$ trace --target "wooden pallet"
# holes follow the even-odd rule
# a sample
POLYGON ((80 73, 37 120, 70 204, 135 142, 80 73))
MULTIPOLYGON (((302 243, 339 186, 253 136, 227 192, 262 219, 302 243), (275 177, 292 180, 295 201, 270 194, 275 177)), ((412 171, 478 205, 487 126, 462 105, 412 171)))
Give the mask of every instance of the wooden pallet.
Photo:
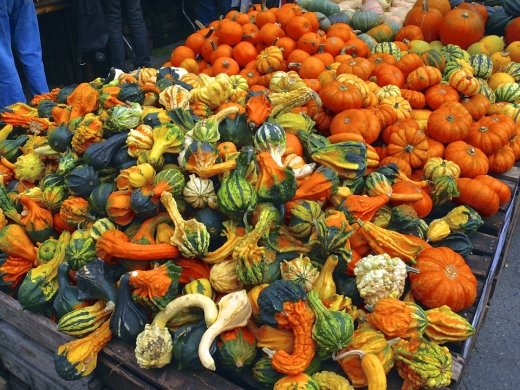
MULTIPOLYGON (((249 372, 238 376, 227 376, 225 372, 213 372, 206 370, 194 372, 177 369, 174 362, 163 369, 144 370, 139 367, 135 359, 133 347, 119 340, 113 339, 99 355, 96 373, 77 382, 66 382, 57 376, 54 370, 53 357, 54 351, 72 338, 56 330, 56 324, 45 317, 21 310, 18 302, 9 296, 0 292, 0 358, 11 373, 37 390, 58 389, 82 389, 99 390, 105 386, 112 389, 140 390, 199 389, 231 390, 246 389, 266 389, 254 380, 249 372)), ((511 188, 513 195, 511 202, 503 206, 496 215, 485 220, 484 226, 477 232, 470 236, 474 249, 467 261, 478 280, 477 299, 472 307, 460 313, 475 327, 475 335, 466 342, 448 345, 453 356, 453 378, 450 387, 444 390, 459 390, 470 353, 488 309, 510 247, 511 240, 520 212, 520 200, 518 185, 520 174, 520 163, 500 178, 511 188)), ((388 374, 388 390, 399 390, 403 381, 397 374, 395 369, 388 374)), ((443 216, 454 205, 447 205, 428 217, 431 219, 443 216)), ((327 363, 323 369, 338 370, 336 363, 327 363)))

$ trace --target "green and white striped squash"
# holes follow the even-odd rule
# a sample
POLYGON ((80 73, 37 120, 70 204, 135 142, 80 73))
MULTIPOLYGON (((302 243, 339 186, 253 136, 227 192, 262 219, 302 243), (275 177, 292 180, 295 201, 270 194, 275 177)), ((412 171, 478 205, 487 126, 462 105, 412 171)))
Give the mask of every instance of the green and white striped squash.
POLYGON ((79 229, 73 232, 70 240, 65 249, 65 257, 71 270, 77 270, 97 258, 96 251, 96 245, 95 240, 91 238, 89 229, 79 229))
POLYGON ((510 75, 514 78, 516 82, 520 82, 520 63, 515 62, 511 62, 509 63, 504 65, 499 68, 498 72, 501 72, 506 73, 510 75))
POLYGON ((464 58, 464 53, 463 49, 456 45, 452 44, 449 44, 441 48, 441 52, 444 56, 446 58, 446 62, 450 62, 455 60, 456 59, 460 59, 464 58))
POLYGON ((98 300, 95 304, 72 311, 64 315, 58 322, 57 326, 58 330, 72 336, 83 336, 94 331, 105 322, 106 319, 111 316, 115 306, 112 304, 108 306, 104 300, 98 300))
POLYGON ((496 102, 507 102, 511 103, 520 98, 520 85, 516 83, 508 82, 510 83, 503 83, 498 86, 495 90, 496 102))
POLYGON ((493 62, 490 57, 484 54, 477 54, 470 56, 469 61, 474 70, 474 76, 480 78, 484 79, 488 79, 492 75, 493 67, 493 62))
POLYGON ((89 232, 90 236, 93 240, 98 240, 101 235, 105 232, 109 230, 113 230, 117 229, 116 225, 108 218, 102 218, 95 221, 90 228, 89 232))
POLYGON ((479 78, 477 77, 478 82, 479 80, 480 87, 478 91, 477 92, 478 94, 482 94, 488 98, 491 104, 495 103, 496 102, 496 98, 495 93, 489 85, 485 79, 479 78))
POLYGON ((401 55, 401 51, 399 48, 395 43, 391 42, 383 42, 375 45, 373 49, 371 49, 371 54, 378 53, 387 53, 392 55, 398 60, 401 58, 402 54, 401 55))

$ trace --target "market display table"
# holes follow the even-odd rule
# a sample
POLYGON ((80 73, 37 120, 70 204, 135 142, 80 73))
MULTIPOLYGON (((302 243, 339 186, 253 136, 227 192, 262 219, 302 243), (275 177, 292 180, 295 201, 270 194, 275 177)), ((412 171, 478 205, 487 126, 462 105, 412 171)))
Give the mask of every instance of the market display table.
MULTIPOLYGON (((206 389, 233 390, 242 388, 251 389, 266 389, 254 380, 249 373, 244 373, 239 377, 228 376, 224 373, 205 370, 195 372, 178 370, 174 362, 162 369, 143 370, 138 366, 134 354, 134 347, 114 338, 101 352, 98 357, 97 368, 93 374, 78 381, 72 382, 63 381, 55 372, 53 359, 55 350, 72 338, 58 331, 55 323, 45 317, 21 310, 18 301, 0 291, 0 358, 7 369, 15 376, 35 389, 50 390, 72 390, 81 389, 100 390, 105 388, 132 390, 206 389)), ((511 170, 497 177, 509 186, 512 192, 512 200, 502 207, 495 216, 485 219, 485 223, 477 232, 470 236, 473 246, 473 250, 467 261, 478 281, 476 301, 472 307, 460 313, 475 327, 475 335, 463 343, 447 344, 453 356, 453 378, 449 389, 456 390, 460 388, 468 358, 491 303, 495 287, 499 280, 509 249, 518 218, 520 201, 518 185, 520 174, 520 162, 511 170)), ((399 390, 402 384, 402 380, 394 369, 388 374, 388 390, 399 390)), ((452 205, 446 205, 428 216, 428 220, 444 216, 452 205)))

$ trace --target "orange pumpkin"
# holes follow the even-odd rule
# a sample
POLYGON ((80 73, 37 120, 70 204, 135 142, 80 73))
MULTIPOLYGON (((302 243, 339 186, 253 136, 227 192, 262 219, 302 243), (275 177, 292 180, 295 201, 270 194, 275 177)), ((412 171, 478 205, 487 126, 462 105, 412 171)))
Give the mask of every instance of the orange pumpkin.
POLYGON ((406 16, 404 22, 405 26, 413 25, 419 27, 424 37, 424 41, 429 42, 439 40, 439 31, 443 18, 443 14, 438 9, 432 8, 431 9, 428 1, 424 0, 422 7, 418 6, 411 9, 406 16))
POLYGON ((375 73, 377 80, 377 84, 382 87, 390 84, 395 85, 401 88, 404 86, 405 81, 404 76, 400 69, 393 65, 385 64, 378 68, 378 69, 375 73))
POLYGON ((474 178, 474 177, 487 174, 489 169, 489 162, 487 156, 479 149, 470 145, 463 141, 457 141, 449 144, 445 150, 445 159, 455 162, 460 168, 462 177, 474 178))
POLYGON ((364 137, 365 142, 369 144, 373 142, 379 137, 380 127, 379 121, 375 114, 369 110, 363 109, 350 109, 341 112, 336 115, 332 121, 330 127, 330 131, 332 135, 343 133, 354 133, 359 134, 364 137))
POLYGON ((487 155, 493 154, 508 142, 515 130, 515 125, 512 119, 504 115, 498 114, 497 115, 487 116, 482 118, 471 125, 465 141, 481 150, 487 155))
POLYGON ((427 308, 435 308, 446 305, 456 312, 466 309, 472 306, 476 298, 477 279, 476 278, 462 256, 447 247, 423 249, 416 258, 416 263, 413 267, 418 269, 420 273, 410 273, 409 277, 411 289, 414 297, 418 300, 427 308))
POLYGON ((515 155, 513 150, 510 146, 506 144, 494 153, 488 156, 489 164, 489 172, 499 174, 506 172, 512 168, 515 163, 515 155))
POLYGON ((459 46, 465 50, 471 45, 479 41, 483 38, 485 22, 482 17, 476 12, 470 10, 458 9, 453 9, 445 15, 439 27, 439 36, 443 44, 454 44, 459 46))
POLYGON ((423 195, 423 199, 416 201, 403 201, 391 200, 393 207, 404 204, 411 206, 416 212, 419 218, 423 218, 429 215, 433 207, 433 202, 431 198, 428 194, 424 189, 418 187, 411 182, 399 180, 392 187, 392 192, 398 194, 419 194, 423 195))
POLYGON ((350 109, 357 109, 362 106, 364 97, 362 93, 358 87, 349 83, 342 83, 337 81, 333 81, 323 85, 319 95, 324 106, 333 112, 338 113, 350 109))
POLYGON ((490 108, 491 104, 489 100, 484 94, 478 94, 470 97, 465 97, 460 100, 461 105, 466 108, 472 117, 475 122, 487 114, 490 108))
POLYGON ((496 192, 499 197, 500 205, 504 205, 510 201, 512 196, 511 189, 502 181, 491 176, 487 175, 480 175, 476 177, 475 176, 475 180, 481 181, 487 185, 496 192))
POLYGON ((438 84, 426 89, 425 96, 426 102, 430 108, 434 110, 438 109, 443 103, 448 102, 458 102, 460 97, 459 93, 456 89, 449 85, 445 84, 438 84))
POLYGON ((370 61, 364 58, 356 57, 343 62, 339 66, 336 70, 336 74, 338 75, 346 73, 349 74, 353 74, 360 78, 367 81, 371 74, 371 65, 370 61))
POLYGON ((406 128, 393 133, 390 137, 387 149, 387 155, 397 157, 406 161, 410 164, 411 168, 419 168, 423 166, 428 157, 428 153, 429 145, 425 134, 420 130, 412 128, 406 128))
POLYGON ((408 101, 412 109, 422 109, 426 104, 426 99, 425 95, 421 92, 407 89, 401 89, 401 96, 408 101))
POLYGON ((428 132, 431 137, 445 144, 464 139, 468 134, 472 123, 472 118, 468 111, 458 102, 453 102, 449 103, 446 103, 436 110, 429 116, 427 124, 428 132))
POLYGON ((407 80, 407 84, 409 89, 416 90, 420 91, 427 88, 439 83, 442 79, 442 75, 440 71, 436 68, 431 66, 422 66, 413 71, 408 75, 407 80))
POLYGON ((410 73, 420 67, 424 66, 424 63, 422 59, 418 54, 413 53, 409 53, 404 55, 396 62, 395 66, 400 69, 403 74, 404 78, 407 79, 410 73))

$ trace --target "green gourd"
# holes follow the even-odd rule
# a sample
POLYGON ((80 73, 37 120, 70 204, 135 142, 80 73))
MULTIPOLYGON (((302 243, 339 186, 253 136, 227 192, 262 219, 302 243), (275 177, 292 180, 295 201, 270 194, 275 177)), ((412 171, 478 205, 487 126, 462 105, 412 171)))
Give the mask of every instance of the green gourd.
POLYGON ((78 229, 72 233, 71 239, 66 247, 65 252, 66 260, 70 269, 76 271, 97 258, 95 244, 95 240, 91 238, 89 229, 78 229))
POLYGON ((25 143, 29 138, 25 135, 18 137, 14 139, 7 139, 1 142, 0 143, 0 155, 6 158, 10 163, 15 163, 18 157, 22 155, 22 151, 20 149, 25 143))
POLYGON ((68 123, 62 123, 51 131, 48 137, 48 144, 51 148, 57 152, 63 153, 67 151, 67 149, 71 147, 72 141, 74 134, 69 128, 68 123))
POLYGON ((58 280, 57 278, 58 266, 65 261, 65 248, 71 238, 71 233, 67 231, 63 231, 60 235, 55 253, 53 259, 32 269, 28 272, 21 285, 18 292, 18 299, 22 308, 35 313, 39 313, 48 308, 52 305, 52 301, 55 297, 58 291, 58 280))
POLYGON ((74 196, 81 197, 87 200, 93 189, 100 185, 98 174, 94 169, 94 168, 88 165, 80 165, 76 167, 65 176, 65 183, 68 188, 70 193, 74 196))
POLYGON ((250 146, 246 146, 242 150, 237 160, 237 166, 223 182, 217 194, 217 201, 220 211, 227 215, 232 219, 237 220, 241 219, 246 211, 254 209, 257 202, 257 193, 254 188, 245 178, 245 176, 250 164, 253 160, 255 155, 254 149, 250 146))
POLYGON ((76 286, 71 285, 69 275, 69 271, 70 269, 67 263, 63 263, 58 266, 58 292, 53 302, 53 310, 57 320, 59 321, 63 316, 70 312, 85 306, 86 302, 82 301, 78 299, 78 290, 76 286))
POLYGON ((224 368, 236 374, 240 374, 244 369, 252 363, 257 353, 256 340, 253 334, 246 328, 242 327, 229 330, 220 334, 217 344, 217 354, 224 368))
MULTIPOLYGON (((195 324, 183 326, 179 327, 173 334, 173 355, 178 365, 179 370, 185 369, 196 370, 200 370, 204 368, 200 360, 198 353, 198 347, 203 335, 207 329, 205 321, 203 320, 195 324)), ((214 354, 216 350, 216 342, 214 342, 210 349, 210 354, 214 354)))
POLYGON ((88 146, 83 155, 83 159, 85 163, 91 166, 96 170, 107 168, 110 164, 112 158, 117 151, 126 144, 126 140, 129 132, 121 132, 110 137, 106 140, 102 142, 94 143, 88 146))
POLYGON ((79 291, 78 298, 82 300, 99 299, 117 304, 117 288, 114 282, 110 277, 105 270, 105 264, 102 259, 97 258, 91 262, 86 264, 78 270, 75 277, 77 286, 79 291))
POLYGON ((138 334, 143 331, 148 321, 149 310, 133 301, 129 283, 130 273, 126 273, 120 280, 119 284, 117 305, 110 319, 109 328, 115 336, 130 344, 135 343, 138 334))
POLYGON ((277 327, 278 322, 275 316, 276 314, 284 311, 283 307, 285 302, 297 302, 306 298, 306 293, 303 287, 295 282, 282 280, 276 280, 260 292, 257 300, 261 318, 266 324, 273 327, 277 327))
POLYGON ((72 336, 84 336, 92 332, 98 328, 111 316, 114 309, 114 305, 103 300, 100 300, 92 305, 83 307, 69 312, 62 316, 57 325, 57 329, 62 332, 72 336))
POLYGON ((93 189, 88 198, 89 202, 91 206, 91 211, 96 214, 102 216, 106 216, 106 205, 108 198, 112 192, 116 189, 113 183, 101 183, 93 189))
POLYGON ((302 203, 292 207, 290 211, 291 217, 289 225, 289 228, 293 235, 298 238, 307 238, 314 232, 315 228, 314 222, 324 216, 324 214, 319 204, 313 201, 303 201, 302 203))
POLYGON ((485 54, 475 54, 471 56, 468 60, 474 71, 474 76, 480 78, 484 79, 488 79, 492 75, 493 69, 493 62, 489 56, 485 54))
POLYGON ((473 246, 467 235, 461 232, 455 232, 450 234, 442 240, 435 242, 429 242, 434 247, 438 247, 442 246, 447 247, 458 253, 463 257, 467 259, 472 252, 473 246))
POLYGON ((327 16, 340 12, 340 8, 338 4, 327 0, 303 0, 298 3, 300 7, 304 8, 309 11, 316 12, 320 12, 327 16))

